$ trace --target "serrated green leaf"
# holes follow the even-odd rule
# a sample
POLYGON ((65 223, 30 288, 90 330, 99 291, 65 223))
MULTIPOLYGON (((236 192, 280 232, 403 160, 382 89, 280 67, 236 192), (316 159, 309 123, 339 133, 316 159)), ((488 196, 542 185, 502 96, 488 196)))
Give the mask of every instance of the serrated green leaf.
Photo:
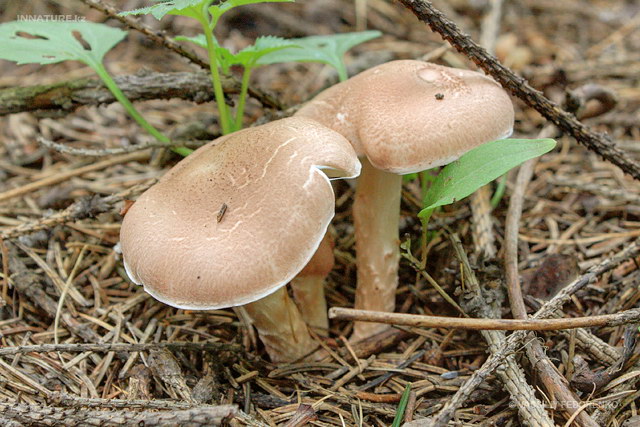
POLYGON ((50 64, 68 60, 77 60, 91 66, 96 63, 101 63, 105 54, 125 37, 127 33, 125 31, 102 24, 87 22, 62 22, 14 21, 0 24, 0 59, 10 60, 20 64, 34 63, 43 64, 50 64), (79 34, 83 40, 88 43, 90 50, 85 49, 81 42, 75 38, 74 33, 79 34), (29 38, 20 34, 27 34, 38 38, 29 38))
POLYGON ((449 164, 442 169, 432 184, 424 199, 424 209, 419 213, 420 217, 427 215, 437 207, 453 203, 466 197, 482 186, 497 178, 516 166, 532 158, 537 157, 553 149, 557 142, 552 139, 505 139, 486 143, 470 151, 455 161, 449 164))
POLYGON ((259 61, 260 64, 271 64, 285 62, 316 62, 325 63, 339 69, 342 63, 344 54, 353 47, 359 44, 378 37, 382 34, 378 31, 365 31, 363 32, 348 33, 320 36, 313 36, 288 40, 301 47, 295 48, 289 48, 270 53, 262 57, 259 61))
POLYGON ((254 44, 243 49, 228 59, 230 61, 230 65, 242 65, 246 67, 252 67, 257 64, 260 58, 267 54, 291 47, 297 47, 294 43, 282 38, 273 36, 263 36, 257 38, 254 44))
POLYGON ((130 15, 135 15, 150 14, 160 21, 166 14, 168 14, 192 17, 193 18, 198 18, 199 12, 212 3, 213 0, 154 0, 158 2, 151 6, 141 8, 133 10, 120 12, 119 15, 123 16, 130 15))

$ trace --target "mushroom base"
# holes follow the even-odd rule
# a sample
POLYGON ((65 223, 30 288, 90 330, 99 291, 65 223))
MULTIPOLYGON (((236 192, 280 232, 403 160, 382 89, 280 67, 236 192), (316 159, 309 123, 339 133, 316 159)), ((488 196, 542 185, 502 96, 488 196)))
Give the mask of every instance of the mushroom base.
POLYGON ((282 287, 275 292, 255 302, 244 305, 245 309, 257 330, 268 354, 273 362, 290 362, 307 357, 319 346, 310 335, 306 325, 298 309, 286 292, 286 288, 282 287))
MULTIPOLYGON (((402 176, 378 170, 367 159, 362 159, 362 172, 358 179, 353 209, 356 245, 357 282, 355 301, 355 309, 392 312, 395 308, 395 294, 398 284, 399 242, 399 226, 402 176)), ((356 322, 351 340, 358 341, 380 332, 389 326, 365 322, 356 322)))
POLYGON ((328 336, 329 322, 327 312, 327 306, 324 289, 325 275, 314 275, 312 276, 298 276, 291 281, 291 285, 293 292, 293 296, 304 320, 311 329, 320 336, 328 336))

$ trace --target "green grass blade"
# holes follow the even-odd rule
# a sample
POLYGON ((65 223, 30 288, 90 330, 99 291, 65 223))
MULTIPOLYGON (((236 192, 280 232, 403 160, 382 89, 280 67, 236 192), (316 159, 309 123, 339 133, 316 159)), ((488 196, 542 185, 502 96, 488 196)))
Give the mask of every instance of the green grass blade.
POLYGON ((401 427, 404 417, 404 416, 410 395, 411 387, 411 383, 408 383, 405 388, 398 406, 392 425, 392 427, 401 427))

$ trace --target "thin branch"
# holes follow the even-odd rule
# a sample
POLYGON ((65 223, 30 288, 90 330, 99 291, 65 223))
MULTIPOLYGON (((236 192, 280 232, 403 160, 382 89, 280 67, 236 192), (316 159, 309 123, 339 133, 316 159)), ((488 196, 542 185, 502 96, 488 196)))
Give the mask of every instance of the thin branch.
POLYGON ((52 141, 40 136, 37 141, 46 147, 65 154, 69 154, 78 156, 95 157, 100 157, 124 154, 140 151, 151 148, 165 148, 181 146, 182 147, 192 148, 202 146, 209 141, 197 141, 173 140, 169 143, 158 141, 152 141, 123 147, 100 149, 93 149, 72 147, 68 145, 52 141))
POLYGON ((63 424, 67 426, 94 426, 99 427, 107 425, 140 425, 149 426, 180 425, 203 426, 220 425, 225 418, 235 415, 238 408, 234 405, 198 407, 189 409, 165 411, 161 412, 153 411, 133 411, 128 409, 118 410, 94 410, 79 408, 66 408, 32 405, 26 405, 0 402, 0 412, 6 418, 29 425, 56 426, 63 424))
MULTIPOLYGON (((15 113, 33 111, 54 111, 60 113, 70 113, 83 106, 106 104, 116 102, 115 98, 100 79, 95 78, 84 78, 47 85, 39 85, 6 89, 0 91, 0 116, 15 113)), ((118 76, 114 78, 118 86, 131 102, 158 99, 168 99, 177 98, 202 103, 214 100, 213 91, 210 78, 207 73, 201 72, 194 73, 186 72, 161 73, 146 71, 133 75, 118 76)), ((228 77, 222 77, 223 90, 228 93, 238 93, 240 89, 238 82, 228 77)))
POLYGON ((613 314, 559 319, 494 319, 472 318, 460 318, 441 316, 433 316, 350 309, 348 308, 334 307, 329 310, 330 319, 372 322, 395 325, 434 328, 447 328, 473 330, 548 331, 589 327, 616 326, 640 321, 640 308, 632 309, 613 314))
MULTIPOLYGON (((514 317, 521 319, 527 319, 527 313, 521 291, 518 267, 518 232, 524 201, 525 190, 533 175, 538 159, 534 158, 524 163, 519 170, 514 190, 510 199, 505 228, 504 256, 505 260, 505 274, 511 309, 514 317)), ((529 360, 546 388, 548 395, 553 396, 554 401, 561 402, 560 409, 568 414, 570 419, 577 419, 582 426, 589 427, 596 427, 599 425, 585 411, 579 410, 583 405, 579 398, 572 391, 566 378, 559 373, 539 343, 532 334, 530 342, 526 349, 529 360)))
POLYGON ((48 216, 32 221, 26 222, 10 229, 0 233, 0 239, 5 240, 11 240, 26 234, 55 227, 55 226, 82 219, 93 217, 99 214, 113 209, 115 205, 132 196, 141 193, 158 181, 153 179, 146 183, 137 185, 130 188, 117 194, 104 197, 92 196, 82 198, 75 202, 65 209, 48 216))
POLYGON ((48 344, 0 348, 0 356, 4 356, 34 352, 38 353, 51 352, 85 352, 89 351, 94 352, 135 352, 161 349, 199 351, 211 352, 232 351, 237 352, 242 350, 239 345, 212 342, 192 343, 194 342, 163 342, 161 343, 138 343, 134 344, 122 343, 88 344, 48 344))
POLYGON ((573 137, 582 144, 636 179, 640 179, 640 165, 627 154, 616 147, 607 136, 592 131, 570 114, 548 99, 540 92, 532 88, 527 81, 500 63, 497 59, 476 43, 467 35, 461 32, 457 25, 432 6, 430 2, 423 0, 398 0, 403 4, 434 31, 439 34, 461 53, 466 56, 508 90, 553 123, 560 129, 573 137))

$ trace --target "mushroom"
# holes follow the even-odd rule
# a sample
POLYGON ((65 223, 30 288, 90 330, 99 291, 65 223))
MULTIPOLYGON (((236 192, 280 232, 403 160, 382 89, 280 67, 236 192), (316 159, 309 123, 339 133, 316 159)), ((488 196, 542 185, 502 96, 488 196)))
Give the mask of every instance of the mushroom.
POLYGON ((310 260, 321 242, 334 213, 334 195, 328 177, 356 177, 361 166, 352 147, 344 137, 312 120, 301 118, 288 118, 227 135, 200 148, 176 165, 158 183, 142 194, 124 217, 120 236, 125 268, 130 278, 158 300, 179 309, 208 310, 244 305, 251 318, 272 361, 292 361, 308 355, 316 347, 297 309, 283 288, 310 260))
POLYGON ((324 290, 324 282, 334 265, 334 257, 333 253, 334 241, 329 232, 327 232, 311 260, 298 274, 291 282, 294 300, 298 307, 306 324, 310 327, 319 335, 324 336, 328 336, 329 324, 327 313, 327 305, 324 290))
MULTIPOLYGON (((398 277, 399 247, 398 230, 402 174, 412 173, 444 165, 453 161, 469 150, 486 142, 506 137, 511 134, 514 120, 513 106, 507 93, 493 80, 477 72, 450 68, 420 61, 403 60, 386 63, 363 72, 322 92, 299 110, 296 116, 311 118, 342 134, 351 142, 363 165, 362 172, 358 179, 353 211, 355 227, 357 263, 357 284, 355 307, 364 310, 394 311, 398 277)), ((352 338, 355 342, 380 331, 384 325, 362 323, 355 324, 352 338)))

